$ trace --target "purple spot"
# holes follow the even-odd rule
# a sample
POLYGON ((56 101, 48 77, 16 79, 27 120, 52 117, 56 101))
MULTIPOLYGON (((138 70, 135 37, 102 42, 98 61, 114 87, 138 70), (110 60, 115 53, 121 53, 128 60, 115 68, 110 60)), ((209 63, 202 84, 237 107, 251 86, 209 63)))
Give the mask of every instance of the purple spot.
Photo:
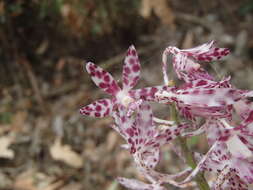
POLYGON ((96 76, 99 78, 103 77, 101 76, 103 75, 99 72, 101 71, 96 71, 96 76))
POLYGON ((204 90, 204 94, 205 94, 209 95, 214 94, 215 90, 213 89, 209 89, 205 91, 204 90))
POLYGON ((102 115, 100 113, 96 112, 95 115, 96 117, 100 117, 102 115))
POLYGON ((138 72, 140 70, 140 66, 137 64, 135 64, 132 68, 134 72, 138 72))
POLYGON ((94 71, 95 69, 93 65, 90 65, 89 68, 90 71, 94 71))
POLYGON ((173 139, 171 138, 173 137, 168 137, 166 140, 167 142, 173 139))
POLYGON ((125 73, 130 74, 130 72, 131 72, 129 67, 125 67, 124 69, 125 73))
POLYGON ((206 85, 208 83, 206 82, 208 81, 202 80, 200 81, 195 85, 199 86, 206 85))
POLYGON ((104 114, 104 116, 105 116, 109 115, 110 111, 109 107, 104 114))
POLYGON ((99 85, 100 88, 105 88, 109 86, 105 83, 101 82, 99 85))
POLYGON ((108 83, 110 82, 110 77, 107 75, 104 76, 104 81, 108 83))
POLYGON ((126 131, 127 134, 131 137, 135 136, 134 135, 134 132, 132 128, 128 128, 126 131))
POLYGON ((93 78, 95 76, 95 72, 91 72, 90 74, 93 78))
POLYGON ((128 85, 129 83, 129 81, 125 78, 124 77, 123 81, 125 85, 128 85))
POLYGON ((99 105, 97 105, 95 109, 97 110, 95 111, 101 111, 102 109, 103 108, 99 105))
POLYGON ((132 49, 131 54, 134 56, 138 55, 137 54, 136 50, 134 49, 132 49))
POLYGON ((217 51, 216 51, 212 54, 216 57, 219 56, 219 52, 217 51))

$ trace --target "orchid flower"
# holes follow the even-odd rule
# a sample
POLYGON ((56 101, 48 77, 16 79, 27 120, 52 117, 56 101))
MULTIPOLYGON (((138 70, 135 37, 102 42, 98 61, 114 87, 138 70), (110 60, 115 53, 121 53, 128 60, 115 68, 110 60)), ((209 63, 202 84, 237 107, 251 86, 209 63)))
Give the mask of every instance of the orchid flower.
POLYGON ((153 114, 150 105, 144 102, 140 105, 139 105, 136 117, 134 115, 130 117, 126 117, 127 110, 124 106, 120 106, 118 112, 114 112, 114 117, 116 125, 117 126, 113 126, 114 129, 121 134, 121 135, 127 142, 128 146, 127 146, 131 153, 140 172, 146 176, 149 181, 153 184, 170 183, 174 185, 178 185, 171 179, 176 176, 172 175, 162 174, 154 170, 160 159, 160 147, 165 144, 170 142, 182 133, 182 131, 189 127, 189 124, 184 124, 168 126, 163 125, 162 129, 159 130, 154 124, 153 119, 153 114))
POLYGON ((208 153, 204 156, 195 169, 183 182, 187 182, 193 178, 200 170, 205 170, 211 172, 215 172, 218 176, 216 183, 214 185, 215 189, 220 189, 222 190, 227 188, 244 190, 247 189, 248 185, 253 184, 253 139, 252 141, 253 133, 252 127, 253 119, 253 109, 249 114, 249 115, 239 126, 233 127, 226 122, 225 119, 208 120, 206 124, 204 125, 209 145, 213 145, 212 146, 208 153))
POLYGON ((155 95, 157 97, 157 101, 161 103, 168 103, 175 102, 180 112, 187 118, 192 119, 196 116, 209 117, 230 117, 232 110, 233 106, 237 101, 248 98, 248 97, 252 96, 252 92, 245 90, 233 89, 229 83, 229 78, 219 82, 211 81, 200 79, 191 83, 187 83, 183 86, 179 88, 175 88, 171 90, 162 90, 158 91, 155 95))
MULTIPOLYGON (((205 124, 195 131, 184 133, 180 135, 185 136, 193 136, 198 135, 204 132, 206 133, 207 138, 209 146, 211 146, 217 141, 226 142, 227 144, 236 155, 237 152, 240 156, 245 155, 249 155, 253 154, 253 123, 253 110, 252 110, 248 113, 248 117, 241 122, 240 125, 234 127, 227 122, 225 118, 221 119, 210 118, 206 120, 205 124), (232 148, 236 148, 237 147, 241 148, 239 149, 241 150, 232 150, 232 148), (238 146, 233 147, 232 144, 238 144, 238 146), (243 151, 242 153, 240 152, 243 151)), ((244 157, 247 158, 248 156, 244 157)))
POLYGON ((185 183, 192 179, 199 171, 205 171, 213 173, 217 175, 217 179, 213 183, 213 189, 218 190, 234 189, 235 190, 248 190, 248 185, 253 183, 252 179, 253 171, 253 163, 245 159, 234 157, 229 150, 225 142, 216 142, 213 146, 209 151, 199 163, 192 173, 185 179, 183 183, 185 183))
POLYGON ((123 106, 128 108, 129 112, 126 114, 130 115, 138 106, 142 101, 142 99, 149 100, 154 100, 154 94, 160 89, 166 89, 166 86, 160 86, 144 88, 137 90, 131 90, 137 83, 139 79, 140 71, 140 64, 137 53, 134 46, 130 46, 128 50, 124 61, 122 77, 123 87, 121 88, 112 76, 112 75, 104 70, 100 67, 90 62, 86 63, 86 71, 90 74, 92 79, 95 84, 107 93, 114 97, 111 99, 101 99, 94 102, 80 109, 80 114, 87 115, 95 117, 103 117, 111 115, 113 110, 117 108, 119 105, 123 105, 123 106))
POLYGON ((231 84, 229 83, 230 77, 218 82, 216 82, 212 76, 207 73, 196 61, 214 61, 226 56, 230 51, 226 48, 219 48, 215 47, 215 41, 210 42, 190 49, 183 49, 181 50, 175 47, 167 47, 163 54, 163 71, 165 84, 168 84, 167 67, 167 54, 173 54, 173 67, 179 79, 183 79, 186 83, 179 87, 174 87, 167 90, 161 90, 156 93, 157 101, 161 103, 168 103, 175 102, 182 115, 189 119, 194 119, 194 116, 211 117, 230 117, 231 115, 232 105, 241 98, 242 91, 232 88, 231 84))
POLYGON ((167 55, 172 54, 173 56, 173 61, 172 59, 174 69, 179 79, 183 79, 185 82, 189 82, 197 79, 201 79, 214 80, 214 78, 205 71, 196 61, 200 61, 209 62, 218 60, 225 56, 229 54, 229 50, 226 48, 221 48, 215 47, 215 41, 211 41, 209 42, 191 49, 177 49, 179 48, 168 46, 170 47, 166 48, 163 54, 163 61, 162 59, 163 66, 163 70, 164 80, 165 84, 168 84, 167 67, 167 55))
MULTIPOLYGON (((166 190, 166 188, 160 183, 155 183, 157 182, 151 183, 145 183, 141 181, 134 179, 129 179, 121 177, 118 177, 117 180, 119 183, 129 189, 134 190, 166 190)), ((191 168, 187 168, 187 169, 174 175, 170 175, 170 178, 174 180, 174 179, 181 178, 188 174, 189 174, 192 169, 191 168)), ((195 183, 193 182, 182 185, 180 185, 176 182, 171 180, 169 180, 170 184, 172 184, 175 186, 182 188, 190 187, 195 186, 195 183)))
MULTIPOLYGON (((180 188, 184 188, 196 183, 189 183, 200 171, 214 173, 217 177, 211 185, 213 190, 248 190, 253 183, 253 111, 251 97, 253 97, 253 91, 237 89, 230 84, 230 77, 224 78, 218 81, 201 66, 201 62, 210 62, 218 60, 227 55, 230 51, 226 48, 219 48, 215 46, 215 41, 210 42, 190 49, 179 49, 175 47, 169 47, 164 50, 162 58, 164 81, 165 85, 138 89, 133 89, 140 77, 140 64, 137 53, 134 46, 130 46, 124 61, 122 79, 122 88, 110 74, 98 66, 90 62, 86 64, 86 69, 95 84, 108 94, 113 96, 111 99, 107 98, 98 100, 80 109, 80 114, 98 117, 112 116, 114 120, 112 127, 115 130, 123 137, 126 142, 122 147, 128 150, 132 156, 137 168, 147 179, 147 183, 133 179, 120 177, 116 180, 124 186, 133 190, 163 190, 167 189, 163 185, 167 183, 180 188), (207 140, 210 147, 209 151, 203 156, 198 153, 192 154, 188 147, 181 144, 181 150, 173 146, 174 150, 186 164, 190 159, 184 155, 189 155, 191 161, 195 159, 198 164, 194 169, 189 167, 177 174, 165 174, 159 172, 155 169, 161 158, 161 147, 166 144, 170 143, 179 136, 183 138, 202 134, 206 134, 207 140), (193 120, 187 123, 180 123, 180 121, 167 121, 154 117, 151 107, 147 101, 153 101, 166 104, 175 103, 177 110, 187 119, 193 120), (183 85, 177 86, 170 85, 167 73, 167 56, 171 53, 173 66, 178 78, 184 81, 183 85), (202 117, 206 122, 196 130, 195 126, 198 126, 197 117, 202 117), (241 119, 241 123, 234 122, 234 113, 238 114, 241 119), (186 178, 179 184, 179 179, 186 178)), ((208 185, 201 176, 195 179, 200 188, 206 189, 208 185), (206 183, 201 184, 200 180, 206 183)))

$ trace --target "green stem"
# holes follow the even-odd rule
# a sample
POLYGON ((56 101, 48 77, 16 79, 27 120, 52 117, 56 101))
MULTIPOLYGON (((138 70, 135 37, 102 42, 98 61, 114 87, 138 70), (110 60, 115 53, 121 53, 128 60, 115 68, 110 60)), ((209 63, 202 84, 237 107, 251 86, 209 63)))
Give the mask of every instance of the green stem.
MULTIPOLYGON (((183 153, 186 160, 187 165, 188 165, 194 169, 197 165, 192 152, 189 148, 187 144, 187 142, 186 138, 180 137, 178 137, 179 143, 181 147, 183 153)), ((195 180, 196 181, 198 185, 200 190, 210 190, 209 186, 204 176, 204 174, 203 172, 199 172, 196 177, 195 180)), ((174 120, 178 125, 180 122, 180 118, 179 120, 178 112, 177 112, 175 104, 174 103, 171 107, 171 119, 174 120)))

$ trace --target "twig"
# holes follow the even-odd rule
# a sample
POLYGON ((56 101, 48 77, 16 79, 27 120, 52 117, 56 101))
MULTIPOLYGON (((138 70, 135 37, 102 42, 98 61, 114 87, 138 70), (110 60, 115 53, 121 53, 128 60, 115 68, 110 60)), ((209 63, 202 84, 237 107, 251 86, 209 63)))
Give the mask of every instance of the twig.
POLYGON ((21 57, 18 60, 24 67, 27 72, 27 75, 29 79, 33 90, 35 94, 35 98, 38 103, 41 107, 43 112, 46 112, 46 108, 45 103, 43 99, 42 95, 40 91, 38 83, 34 73, 33 72, 32 68, 29 63, 25 58, 21 57))
POLYGON ((62 84, 61 87, 55 88, 56 89, 51 89, 49 92, 45 93, 43 93, 43 97, 45 98, 49 98, 56 97, 60 95, 65 94, 79 88, 81 86, 75 81, 70 81, 70 82, 62 84))
POLYGON ((193 15, 182 13, 176 13, 176 19, 180 21, 181 20, 185 22, 191 22, 195 24, 201 25, 202 26, 209 31, 212 31, 212 26, 208 24, 208 22, 204 19, 193 15))

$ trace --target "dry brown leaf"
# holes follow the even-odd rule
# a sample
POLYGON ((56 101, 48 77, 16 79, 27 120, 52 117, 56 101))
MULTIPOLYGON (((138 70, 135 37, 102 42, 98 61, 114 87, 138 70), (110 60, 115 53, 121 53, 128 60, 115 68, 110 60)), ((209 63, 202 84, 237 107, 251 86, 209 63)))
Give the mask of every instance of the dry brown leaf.
POLYGON ((25 121, 26 121, 28 115, 27 112, 23 111, 19 111, 21 112, 17 112, 14 117, 12 121, 11 127, 12 125, 12 130, 18 132, 22 131, 23 126, 25 125, 25 121))
POLYGON ((69 184, 60 189, 61 190, 82 190, 83 189, 81 184, 79 183, 73 183, 69 184))
POLYGON ((4 137, 0 137, 0 157, 3 158, 13 159, 14 157, 14 151, 8 148, 11 144, 13 142, 13 138, 10 136, 2 136, 4 137))
POLYGON ((11 126, 10 124, 1 124, 0 127, 0 135, 4 135, 3 134, 10 131, 11 129, 10 130, 11 126))
POLYGON ((153 10, 155 14, 161 20, 164 25, 166 25, 170 26, 174 28, 175 27, 174 22, 175 18, 174 14, 172 10, 169 6, 167 2, 167 0, 155 0, 157 1, 151 0, 142 0, 141 8, 140 11, 140 15, 144 17, 144 18, 148 18, 152 15, 151 14, 153 10))
POLYGON ((119 137, 117 133, 114 131, 110 131, 107 136, 106 145, 106 147, 109 152, 113 150, 117 144, 118 140, 118 136, 119 137))
POLYGON ((184 38, 182 45, 182 49, 187 49, 192 47, 193 45, 194 36, 193 32, 189 31, 188 30, 184 38))
POLYGON ((65 182, 61 180, 57 181, 48 185, 45 189, 44 187, 43 190, 56 190, 63 186, 65 182))
POLYGON ((145 18, 149 18, 151 16, 152 8, 152 1, 148 0, 142 0, 141 4, 140 15, 145 18))
POLYGON ((56 160, 61 161, 72 167, 77 168, 81 168, 83 165, 83 160, 81 156, 75 152, 74 152, 70 146, 71 145, 62 145, 61 143, 61 139, 59 138, 57 138, 54 143, 52 147, 50 147, 50 152, 52 157, 56 160))
POLYGON ((13 186, 15 189, 24 190, 56 190, 63 186, 65 182, 63 180, 59 180, 55 181, 55 178, 39 172, 34 169, 30 169, 30 170, 25 171, 18 176, 15 181, 13 185, 13 186))
POLYGON ((33 170, 30 170, 26 171, 20 174, 16 179, 13 185, 14 189, 25 190, 37 190, 37 189, 34 185, 34 177, 33 179, 34 172, 33 170))

